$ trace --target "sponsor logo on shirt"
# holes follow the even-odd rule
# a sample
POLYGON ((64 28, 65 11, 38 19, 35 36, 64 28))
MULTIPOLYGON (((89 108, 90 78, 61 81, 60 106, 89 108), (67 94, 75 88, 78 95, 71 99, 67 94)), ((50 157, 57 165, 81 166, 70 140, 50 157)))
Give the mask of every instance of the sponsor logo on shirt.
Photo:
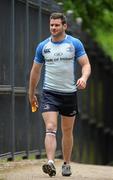
POLYGON ((62 56, 64 54, 61 52, 57 52, 53 54, 56 56, 62 56))
POLYGON ((69 52, 73 52, 74 50, 72 46, 70 46, 66 48, 66 51, 69 52))
POLYGON ((50 53, 50 48, 46 49, 44 49, 44 53, 50 53))

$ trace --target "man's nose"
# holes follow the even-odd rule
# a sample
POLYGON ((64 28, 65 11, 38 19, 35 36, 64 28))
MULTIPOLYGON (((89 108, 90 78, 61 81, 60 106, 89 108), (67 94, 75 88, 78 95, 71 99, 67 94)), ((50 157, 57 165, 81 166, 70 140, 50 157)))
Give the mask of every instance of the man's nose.
POLYGON ((53 29, 57 27, 55 26, 54 24, 52 27, 53 29))

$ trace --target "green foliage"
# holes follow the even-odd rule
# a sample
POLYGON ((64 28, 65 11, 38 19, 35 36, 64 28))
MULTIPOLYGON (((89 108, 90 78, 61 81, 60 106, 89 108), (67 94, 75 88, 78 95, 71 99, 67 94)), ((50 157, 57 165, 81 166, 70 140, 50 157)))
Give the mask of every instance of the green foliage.
POLYGON ((103 30, 105 31, 102 30, 104 29, 96 29, 96 34, 95 32, 96 36, 95 34, 95 39, 100 45, 102 47, 106 54, 111 56, 113 60, 113 32, 111 33, 108 31, 103 30))
MULTIPOLYGON (((107 13, 107 11, 112 13, 113 11, 113 2, 112 4, 111 0, 84 0, 86 1, 80 0, 69 0, 67 1, 63 0, 59 2, 61 2, 63 3, 63 8, 65 12, 70 9, 73 10, 74 14, 74 17, 78 17, 78 16, 82 17, 83 21, 83 27, 85 28, 89 28, 90 26, 91 30, 94 22, 94 25, 97 21, 101 21, 102 20, 106 10, 107 13)), ((60 1, 58 0, 56 1, 58 2, 60 1)))
POLYGON ((101 21, 97 21, 93 27, 93 34, 92 32, 93 37, 100 45, 108 56, 109 54, 113 60, 113 22, 112 24, 113 18, 113 13, 108 11, 109 10, 106 10, 103 15, 103 19, 102 17, 101 21))

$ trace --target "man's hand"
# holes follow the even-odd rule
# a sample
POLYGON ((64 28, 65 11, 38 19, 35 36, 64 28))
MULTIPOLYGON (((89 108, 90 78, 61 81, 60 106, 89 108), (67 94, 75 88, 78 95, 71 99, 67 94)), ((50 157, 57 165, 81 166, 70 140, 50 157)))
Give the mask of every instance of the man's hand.
POLYGON ((36 96, 34 95, 35 96, 31 96, 29 93, 29 100, 31 105, 32 111, 32 112, 37 111, 35 110, 33 111, 33 108, 37 109, 39 106, 39 104, 36 96))
POLYGON ((78 79, 76 85, 78 89, 85 89, 86 87, 86 80, 82 77, 78 79))
MULTIPOLYGON (((38 64, 34 62, 30 73, 29 88, 28 92, 29 96, 29 100, 31 105, 31 108, 34 107, 34 109, 37 109, 39 105, 37 98, 35 95, 35 91, 39 81, 40 77, 41 69, 43 64, 39 63, 41 64, 38 64)), ((37 110, 32 111, 34 112, 37 110)))

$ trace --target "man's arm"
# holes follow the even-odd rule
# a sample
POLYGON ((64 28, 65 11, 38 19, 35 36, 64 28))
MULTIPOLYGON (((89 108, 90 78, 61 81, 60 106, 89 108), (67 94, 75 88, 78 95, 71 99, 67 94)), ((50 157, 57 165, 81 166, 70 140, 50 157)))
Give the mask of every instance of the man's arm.
POLYGON ((28 91, 29 95, 29 100, 31 105, 34 103, 36 103, 38 107, 38 103, 36 96, 35 95, 35 91, 37 86, 40 79, 40 76, 42 67, 42 63, 38 64, 34 62, 30 73, 29 88, 29 93, 28 91))
POLYGON ((81 56, 78 61, 79 65, 80 64, 82 68, 82 76, 78 79, 76 84, 77 84, 78 89, 84 89, 86 86, 87 81, 91 73, 91 66, 87 55, 83 55, 85 56, 81 56))

